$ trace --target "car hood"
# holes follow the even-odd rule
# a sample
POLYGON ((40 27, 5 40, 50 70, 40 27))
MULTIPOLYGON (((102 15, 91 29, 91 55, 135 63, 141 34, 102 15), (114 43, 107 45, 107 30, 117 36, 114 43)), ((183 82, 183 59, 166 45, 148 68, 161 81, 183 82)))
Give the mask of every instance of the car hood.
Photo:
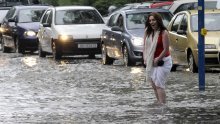
MULTIPOLYGON (((208 31, 206 36, 205 37, 205 44, 214 44, 218 45, 220 41, 220 36, 219 38, 220 34, 220 31, 216 31, 214 32, 208 31)), ((198 32, 193 32, 193 34, 192 34, 196 40, 197 42, 198 40, 198 32)))
POLYGON ((39 28, 39 24, 41 23, 38 22, 33 22, 29 23, 20 23, 16 24, 19 25, 17 26, 26 30, 31 30, 37 32, 38 32, 39 28))
POLYGON ((144 29, 134 29, 132 30, 128 30, 128 34, 129 33, 134 37, 138 37, 143 38, 144 36, 144 29))
POLYGON ((106 28, 105 24, 85 24, 83 25, 57 25, 55 28, 55 29, 57 32, 59 34, 72 35, 74 39, 83 39, 87 38, 85 39, 92 38, 100 38, 102 31, 102 29, 106 28))

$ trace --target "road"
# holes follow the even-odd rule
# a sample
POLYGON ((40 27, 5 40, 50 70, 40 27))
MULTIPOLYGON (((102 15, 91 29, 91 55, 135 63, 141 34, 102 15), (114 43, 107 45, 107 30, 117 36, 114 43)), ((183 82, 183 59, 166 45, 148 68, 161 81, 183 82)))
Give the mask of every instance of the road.
POLYGON ((124 67, 119 60, 114 63, 114 65, 105 66, 101 64, 99 55, 94 59, 89 59, 85 56, 66 57, 59 61, 54 61, 52 57, 40 58, 36 54, 32 55, 30 54, 4 53, 0 52, 0 123, 62 123, 87 124, 152 124, 160 123, 165 124, 190 123, 220 123, 220 75, 219 71, 208 71, 206 74, 206 92, 198 92, 198 74, 193 74, 189 72, 183 67, 178 68, 176 72, 172 72, 169 78, 166 86, 167 98, 167 102, 166 106, 158 106, 153 104, 155 99, 153 91, 149 84, 144 81, 144 70, 143 66, 124 67))

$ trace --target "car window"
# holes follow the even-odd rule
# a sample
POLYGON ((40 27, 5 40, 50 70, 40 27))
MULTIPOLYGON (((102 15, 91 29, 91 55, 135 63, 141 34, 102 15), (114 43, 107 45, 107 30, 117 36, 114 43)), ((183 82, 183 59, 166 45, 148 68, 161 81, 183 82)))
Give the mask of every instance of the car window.
POLYGON ((42 25, 44 22, 45 24, 50 13, 50 10, 46 11, 47 12, 43 15, 42 22, 41 21, 42 25))
POLYGON ((23 9, 19 11, 18 16, 18 22, 22 23, 31 22, 39 22, 42 15, 45 10, 46 9, 23 9))
POLYGON ((100 16, 96 10, 58 10, 56 13, 55 21, 57 25, 61 25, 76 24, 104 24, 104 21, 103 21, 101 16, 100 16))
MULTIPOLYGON (((204 19, 205 23, 205 28, 209 31, 220 31, 220 24, 219 26, 220 18, 220 13, 208 13, 210 14, 205 14, 205 21, 204 19)), ((191 24, 192 29, 190 29, 194 32, 197 32, 198 30, 198 15, 192 15, 191 20, 192 23, 191 24)))
POLYGON ((111 27, 116 26, 116 21, 117 23, 116 18, 120 15, 118 13, 113 15, 112 15, 109 20, 107 26, 111 27))
POLYGON ((11 8, 6 15, 5 19, 6 18, 7 19, 12 18, 16 10, 15 8, 11 8))
POLYGON ((51 24, 52 22, 52 11, 49 11, 49 15, 47 21, 48 24, 51 24))
POLYGON ((177 32, 179 25, 184 15, 185 14, 180 14, 179 16, 178 14, 174 21, 171 27, 171 31, 176 32, 177 32))
POLYGON ((116 25, 119 26, 122 30, 124 27, 123 16, 121 15, 119 15, 117 21, 116 25))
POLYGON ((187 30, 187 16, 185 14, 181 22, 180 27, 179 29, 185 31, 187 30))
POLYGON ((183 4, 178 7, 174 13, 175 14, 181 11, 189 10, 193 10, 197 8, 196 4, 194 3, 185 3, 187 4, 183 4))
MULTIPOLYGON (((190 10, 194 10, 198 8, 198 2, 194 2, 192 3, 186 3, 179 6, 174 12, 174 14, 175 14, 181 11, 190 10)), ((205 9, 216 9, 217 7, 217 1, 205 1, 205 5, 204 3, 205 9)))
MULTIPOLYGON (((128 30, 135 29, 141 29, 145 28, 145 23, 148 16, 151 12, 146 12, 142 13, 131 13, 126 15, 126 22, 127 28, 128 30)), ((172 17, 172 15, 168 12, 158 12, 161 16, 163 20, 164 25, 167 26, 169 23, 172 17)))

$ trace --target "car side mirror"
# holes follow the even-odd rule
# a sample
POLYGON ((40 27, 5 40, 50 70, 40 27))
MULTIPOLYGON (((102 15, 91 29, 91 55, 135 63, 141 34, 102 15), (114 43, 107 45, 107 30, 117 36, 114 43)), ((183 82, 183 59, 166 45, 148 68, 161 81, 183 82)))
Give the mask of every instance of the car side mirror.
POLYGON ((177 30, 177 34, 184 35, 186 35, 188 33, 184 30, 177 30))
POLYGON ((43 23, 43 27, 51 27, 51 24, 47 23, 43 23))
POLYGON ((9 17, 8 22, 16 22, 14 18, 10 18, 9 17))
POLYGON ((110 29, 113 31, 118 31, 122 32, 123 30, 118 26, 114 26, 110 29))

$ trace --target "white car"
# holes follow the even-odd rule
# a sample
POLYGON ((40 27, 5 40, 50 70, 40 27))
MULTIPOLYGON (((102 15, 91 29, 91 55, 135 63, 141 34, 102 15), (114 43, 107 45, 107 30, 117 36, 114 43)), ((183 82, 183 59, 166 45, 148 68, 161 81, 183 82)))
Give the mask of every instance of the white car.
POLYGON ((106 26, 101 15, 94 7, 86 6, 61 6, 57 7, 52 7, 46 10, 41 19, 40 28, 38 33, 39 45, 39 57, 46 57, 46 55, 52 53, 55 60, 60 59, 64 55, 88 55, 91 57, 95 57, 95 54, 101 54, 100 38, 102 31, 106 26))
MULTIPOLYGON (((171 6, 170 5, 169 11, 174 14, 175 14, 181 11, 192 10, 194 10, 198 8, 198 0, 176 0, 176 2, 175 0, 171 6)), ((217 4, 219 0, 203 0, 206 2, 204 3, 205 9, 214 9, 218 8, 217 4)))

